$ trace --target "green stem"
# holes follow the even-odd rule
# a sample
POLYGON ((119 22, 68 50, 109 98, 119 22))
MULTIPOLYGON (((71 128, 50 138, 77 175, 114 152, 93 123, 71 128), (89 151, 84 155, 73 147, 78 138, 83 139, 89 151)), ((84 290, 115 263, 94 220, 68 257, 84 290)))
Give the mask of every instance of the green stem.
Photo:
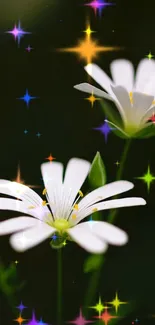
MULTIPOLYGON (((93 300, 97 290, 97 287, 99 282, 100 276, 102 269, 102 267, 105 261, 105 256, 103 253, 102 260, 102 261, 98 269, 99 270, 94 271, 92 274, 90 281, 90 285, 88 286, 87 295, 86 294, 84 305, 88 307, 92 304, 92 298, 93 300)), ((120 180, 122 176, 124 168, 124 165, 126 161, 127 155, 131 142, 130 138, 129 140, 127 140, 123 153, 120 162, 120 166, 116 175, 116 180, 120 180)), ((114 220, 118 211, 118 208, 117 210, 115 209, 110 215, 108 219, 108 222, 113 223, 114 220)), ((88 317, 88 315, 85 316, 88 317)))
MULTIPOLYGON (((124 169, 124 167, 127 157, 128 152, 130 147, 131 141, 131 139, 127 140, 122 156, 120 162, 120 166, 116 175, 116 181, 120 180, 122 177, 124 169)), ((109 215, 108 220, 109 223, 113 223, 116 218, 118 211, 118 209, 114 209, 109 215)), ((115 200, 117 197, 116 195, 115 200)))
POLYGON ((62 305, 62 249, 60 248, 57 253, 58 254, 57 259, 57 269, 58 281, 57 286, 58 284, 57 300, 57 317, 58 321, 57 324, 60 325, 61 325, 61 321, 62 305))

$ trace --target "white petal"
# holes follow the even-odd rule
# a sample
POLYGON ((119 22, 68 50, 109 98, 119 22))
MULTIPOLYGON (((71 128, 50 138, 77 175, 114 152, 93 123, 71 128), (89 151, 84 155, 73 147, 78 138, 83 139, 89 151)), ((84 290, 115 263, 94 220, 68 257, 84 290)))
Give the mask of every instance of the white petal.
POLYGON ((63 211, 61 211, 61 217, 63 218, 64 216, 70 209, 78 193, 78 192, 83 184, 89 172, 91 164, 87 161, 82 159, 74 158, 72 158, 68 163, 65 174, 64 183, 64 196, 62 200, 62 203, 63 211))
POLYGON ((61 163, 52 161, 52 162, 43 163, 41 166, 41 170, 45 186, 48 196, 48 200, 53 213, 55 216, 58 212, 58 209, 60 205, 62 193, 63 172, 63 166, 61 163))
POLYGON ((10 238, 10 243, 13 249, 19 252, 23 252, 39 244, 43 241, 45 240, 56 231, 55 228, 51 227, 44 223, 38 221, 38 226, 36 226, 30 229, 28 229, 19 233, 15 234, 13 234, 10 238))
POLYGON ((89 75, 104 89, 111 95, 113 96, 112 90, 111 89, 111 85, 113 85, 113 82, 109 77, 100 67, 95 64, 89 64, 84 68, 89 75))
POLYGON ((85 83, 80 83, 82 84, 75 85, 74 88, 81 91, 95 95, 99 97, 105 98, 109 100, 112 100, 113 102, 113 97, 112 97, 105 92, 101 90, 96 87, 92 86, 91 84, 85 83))
POLYGON ((0 222, 0 235, 5 235, 11 233, 28 228, 34 227, 38 222, 39 221, 35 219, 30 217, 23 217, 25 216, 21 217, 14 218, 0 222))
MULTIPOLYGON (((92 221, 91 230, 93 233, 94 234, 102 240, 103 240, 109 244, 116 245, 123 245, 127 243, 128 239, 128 237, 126 233, 122 230, 113 225, 110 224, 106 222, 100 221, 92 221)), ((86 224, 89 226, 89 221, 85 222, 83 223, 86 224)), ((82 222, 81 224, 83 224, 82 222)))
MULTIPOLYGON (((93 209, 97 209, 97 211, 105 210, 110 209, 125 207, 138 206, 147 204, 146 203, 146 202, 143 198, 135 197, 129 197, 131 198, 126 198, 111 200, 106 201, 99 203, 97 203, 84 209, 80 211, 75 215, 77 216, 73 223, 74 225, 78 223, 86 217, 90 215, 96 211, 93 209)), ((72 221, 72 216, 71 219, 72 221)))
POLYGON ((155 115, 155 106, 151 106, 153 107, 149 108, 143 116, 141 123, 145 123, 146 122, 151 118, 154 113, 155 115))
POLYGON ((87 251, 91 253, 101 253, 105 252, 107 248, 107 244, 103 241, 102 241, 94 235, 91 231, 89 226, 84 223, 82 223, 80 224, 67 230, 68 234, 83 248, 87 251))
POLYGON ((0 193, 3 194, 15 197, 22 200, 23 201, 25 205, 30 206, 30 205, 37 206, 42 203, 42 200, 39 195, 30 188, 27 186, 23 184, 6 180, 0 179, 0 193))
POLYGON ((110 183, 96 189, 91 192, 84 197, 80 202, 78 206, 79 210, 79 212, 84 208, 88 207, 93 204, 102 200, 104 200, 115 195, 117 195, 125 192, 128 191, 134 187, 134 184, 130 182, 126 181, 117 181, 110 183))
POLYGON ((125 87, 128 92, 130 92, 133 90, 134 80, 134 69, 132 64, 130 61, 123 59, 118 59, 120 60, 116 60, 111 63, 110 68, 112 76, 113 79, 115 84, 118 85, 125 87))
POLYGON ((145 89, 146 85, 149 81, 153 74, 154 76, 155 74, 155 60, 143 59, 139 64, 137 69, 135 83, 135 87, 136 91, 142 92, 145 93, 145 89))
POLYGON ((112 85, 112 89, 119 102, 121 106, 120 113, 122 117, 124 124, 127 124, 131 121, 129 120, 134 120, 134 115, 132 111, 132 108, 130 100, 129 94, 126 89, 121 86, 119 86, 113 87, 112 85))
POLYGON ((137 122, 138 123, 140 124, 141 120, 149 108, 150 108, 154 98, 153 96, 149 96, 138 92, 133 92, 133 107, 135 119, 137 122))
POLYGON ((151 75, 153 76, 149 76, 149 78, 147 82, 144 87, 144 93, 150 95, 154 96, 155 98, 155 75, 151 75))

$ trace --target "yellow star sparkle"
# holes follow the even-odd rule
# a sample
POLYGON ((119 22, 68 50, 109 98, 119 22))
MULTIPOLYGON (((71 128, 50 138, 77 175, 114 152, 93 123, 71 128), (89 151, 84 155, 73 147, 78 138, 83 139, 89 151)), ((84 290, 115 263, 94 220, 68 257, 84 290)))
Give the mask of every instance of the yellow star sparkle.
POLYGON ((96 100, 102 100, 100 98, 96 98, 93 94, 93 91, 92 93, 88 98, 84 98, 90 102, 92 107, 93 107, 94 104, 96 100))
POLYGON ((91 34, 95 32, 96 31, 92 31, 90 27, 90 26, 89 24, 85 31, 82 32, 85 32, 88 37, 89 38, 91 34))
POLYGON ((19 262, 16 260, 14 263, 17 265, 19 262))
POLYGON ((149 53, 146 57, 150 60, 154 57, 151 53, 150 51, 149 53))
POLYGON ((99 313, 99 317, 100 316, 102 311, 105 309, 110 308, 108 307, 103 305, 101 301, 101 297, 99 297, 99 299, 98 303, 94 306, 88 307, 94 309, 99 313))
POLYGON ((77 46, 69 48, 66 48, 58 49, 58 51, 64 52, 77 53, 75 54, 79 55, 80 59, 82 59, 87 62, 87 64, 91 63, 93 59, 95 59, 101 51, 102 52, 107 52, 116 50, 120 50, 120 47, 112 47, 100 46, 97 41, 91 39, 91 32, 90 25, 85 32, 86 32, 86 37, 83 39, 79 40, 77 46))
POLYGON ((116 295, 113 301, 107 303, 113 305, 115 308, 116 314, 118 310, 118 307, 122 304, 126 304, 129 302, 122 302, 119 300, 117 292, 116 291, 116 295))

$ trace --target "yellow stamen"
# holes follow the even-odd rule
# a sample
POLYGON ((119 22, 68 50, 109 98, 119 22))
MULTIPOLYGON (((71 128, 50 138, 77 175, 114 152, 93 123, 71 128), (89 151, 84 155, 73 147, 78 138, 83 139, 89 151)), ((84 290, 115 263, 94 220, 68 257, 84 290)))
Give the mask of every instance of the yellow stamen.
POLYGON ((72 216, 72 219, 76 219, 76 215, 74 213, 72 216))
POLYGON ((81 190, 80 189, 78 193, 82 198, 84 196, 81 190))
POLYGON ((42 193, 44 195, 46 195, 47 191, 46 188, 45 188, 42 193))
POLYGON ((94 208, 93 207, 92 212, 95 212, 99 210, 96 208, 94 208))
POLYGON ((36 207, 33 206, 29 206, 28 209, 32 209, 36 207))
POLYGON ((131 92, 129 93, 130 101, 133 105, 133 93, 131 92))
POLYGON ((78 210, 79 209, 78 204, 75 204, 74 207, 75 210, 78 210))
POLYGON ((44 200, 42 203, 42 206, 46 206, 47 204, 46 200, 45 202, 44 200))

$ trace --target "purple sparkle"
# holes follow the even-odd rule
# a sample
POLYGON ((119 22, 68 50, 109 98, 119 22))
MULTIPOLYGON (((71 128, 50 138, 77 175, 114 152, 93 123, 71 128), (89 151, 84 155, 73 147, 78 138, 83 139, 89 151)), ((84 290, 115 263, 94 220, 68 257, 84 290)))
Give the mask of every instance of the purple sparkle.
POLYGON ((35 312, 32 313, 32 319, 25 325, 38 325, 38 322, 35 316, 35 312))
POLYGON ((96 15, 97 10, 99 10, 99 14, 101 14, 102 10, 104 7, 113 5, 112 3, 104 2, 104 0, 99 0, 101 1, 95 0, 94 0, 89 3, 84 5, 87 6, 88 6, 94 9, 95 15, 96 15))
POLYGON ((99 127, 93 129, 98 130, 104 135, 105 139, 105 142, 107 142, 109 133, 112 132, 110 131, 114 129, 110 127, 109 126, 108 124, 105 120, 104 124, 103 124, 99 127))
POLYGON ((27 32, 21 29, 21 26, 19 21, 18 26, 18 28, 15 23, 13 30, 5 32, 11 34, 14 36, 15 42, 17 38, 18 44, 19 46, 20 40, 25 34, 30 34, 30 32, 27 32))
POLYGON ((24 306, 22 302, 21 302, 19 306, 15 307, 20 310, 21 313, 25 308, 26 308, 28 307, 24 306))
POLYGON ((29 44, 28 47, 26 49, 27 52, 29 52, 33 49, 29 44))

